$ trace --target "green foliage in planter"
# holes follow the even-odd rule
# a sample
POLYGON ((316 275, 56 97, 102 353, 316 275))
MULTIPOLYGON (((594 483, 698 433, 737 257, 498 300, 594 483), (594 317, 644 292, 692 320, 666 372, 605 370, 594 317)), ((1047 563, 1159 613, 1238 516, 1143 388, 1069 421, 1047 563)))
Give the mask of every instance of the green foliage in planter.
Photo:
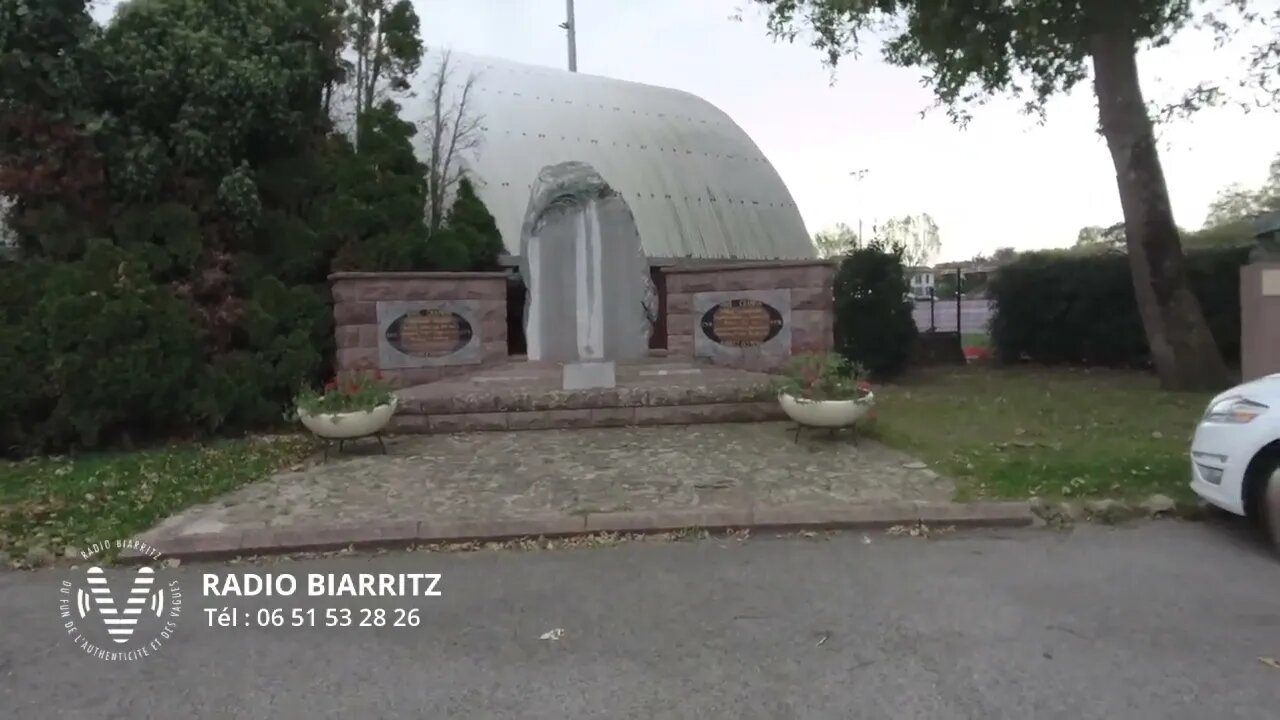
POLYGON ((888 378, 898 374, 906 368, 917 332, 912 313, 912 304, 908 299, 910 287, 904 271, 901 246, 889 246, 875 240, 866 247, 856 249, 844 257, 834 279, 835 349, 851 362, 863 367, 874 377, 888 378))
POLYGON ((860 400, 871 394, 871 386, 865 378, 866 372, 862 367, 849 361, 838 353, 800 353, 790 359, 780 380, 775 383, 776 391, 798 399, 817 400, 860 400))
POLYGON ((375 371, 371 373, 349 373, 328 381, 320 392, 306 386, 298 395, 295 403, 298 411, 310 415, 370 411, 377 407, 392 402, 393 398, 392 386, 383 380, 380 372, 375 371))

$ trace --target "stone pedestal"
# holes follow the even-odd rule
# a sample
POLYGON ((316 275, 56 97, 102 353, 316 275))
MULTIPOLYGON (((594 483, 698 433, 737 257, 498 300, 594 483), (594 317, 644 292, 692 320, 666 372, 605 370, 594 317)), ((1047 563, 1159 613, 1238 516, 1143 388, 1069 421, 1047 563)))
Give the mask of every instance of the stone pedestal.
POLYGON ((616 388, 616 370, 615 363, 611 361, 586 361, 566 364, 563 369, 562 386, 563 390, 575 390, 599 388, 616 388))

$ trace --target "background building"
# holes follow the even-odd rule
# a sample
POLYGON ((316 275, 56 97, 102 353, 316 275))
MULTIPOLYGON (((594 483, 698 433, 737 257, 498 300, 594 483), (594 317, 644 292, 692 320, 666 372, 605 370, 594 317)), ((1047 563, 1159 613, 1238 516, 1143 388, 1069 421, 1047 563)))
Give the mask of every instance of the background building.
MULTIPOLYGON (((476 78, 470 100, 481 129, 481 145, 463 156, 476 189, 496 219, 508 252, 516 256, 532 183, 542 168, 568 160, 591 163, 626 201, 634 215, 644 251, 653 264, 698 260, 810 259, 817 256, 795 202, 778 173, 748 135, 724 113, 706 101, 681 91, 455 52, 451 56, 450 92, 456 98, 467 77, 476 78)), ((403 118, 424 127, 433 110, 428 90, 441 58, 439 51, 428 53, 413 87, 416 95, 401 100, 403 118)), ((421 158, 429 155, 426 132, 414 139, 421 158)))

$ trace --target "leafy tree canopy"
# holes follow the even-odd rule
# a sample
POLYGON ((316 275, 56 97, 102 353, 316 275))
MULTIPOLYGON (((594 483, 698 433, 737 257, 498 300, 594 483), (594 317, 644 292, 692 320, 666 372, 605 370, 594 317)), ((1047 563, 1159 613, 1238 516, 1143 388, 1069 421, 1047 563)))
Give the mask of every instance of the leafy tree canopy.
MULTIPOLYGON (((1220 389, 1230 376, 1212 337, 1199 302, 1191 290, 1178 228, 1174 221, 1151 114, 1141 88, 1137 57, 1141 48, 1163 45, 1194 19, 1197 11, 1208 8, 1212 21, 1231 27, 1261 22, 1265 15, 1250 11, 1248 0, 997 0, 963 3, 952 0, 755 0, 769 9, 769 29, 776 36, 794 40, 803 29, 833 67, 847 53, 856 53, 871 34, 883 40, 883 55, 890 64, 919 69, 950 118, 962 125, 970 119, 971 108, 1000 93, 1020 98, 1028 112, 1043 114, 1047 100, 1091 77, 1098 108, 1099 127, 1111 155, 1125 221, 1125 236, 1134 287, 1155 365, 1163 386, 1170 389, 1220 389), (1234 26, 1212 12, 1232 9, 1239 11, 1234 26)), ((1252 70, 1269 67, 1265 59, 1252 70)))
POLYGON ((813 240, 816 249, 821 258, 834 258, 847 254, 861 245, 857 232, 845 223, 838 223, 832 227, 816 233, 813 240))
POLYGON ((927 213, 916 215, 906 215, 890 219, 873 229, 873 237, 886 247, 901 247, 902 261, 911 267, 928 265, 933 258, 937 256, 941 249, 940 230, 935 220, 927 213))
MULTIPOLYGON (((1087 79, 1093 39, 1101 31, 1123 26, 1135 41, 1157 46, 1167 44, 1176 33, 1198 18, 1197 10, 1219 11, 1205 20, 1226 33, 1241 23, 1277 22, 1280 30, 1280 11, 1274 17, 1246 11, 1247 0, 1026 0, 1019 2, 992 1, 967 3, 950 0, 755 0, 768 8, 770 32, 791 42, 807 30, 807 38, 834 68, 846 54, 857 54, 870 35, 884 39, 883 56, 889 64, 922 69, 939 102, 953 120, 963 124, 971 118, 971 109, 997 93, 1022 98, 1026 111, 1043 115, 1046 101, 1087 79), (1240 12, 1236 25, 1228 24, 1221 14, 1230 8, 1240 12)), ((1280 44, 1267 44, 1256 49, 1251 79, 1280 91, 1280 84, 1265 76, 1280 63, 1280 44)))

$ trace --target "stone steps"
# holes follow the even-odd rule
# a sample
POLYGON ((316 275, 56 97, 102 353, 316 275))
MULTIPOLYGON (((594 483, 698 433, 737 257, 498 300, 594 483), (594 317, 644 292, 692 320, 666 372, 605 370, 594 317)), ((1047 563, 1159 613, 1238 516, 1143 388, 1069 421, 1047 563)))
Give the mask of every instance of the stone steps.
POLYGON ((694 404, 561 409, 555 410, 519 410, 482 413, 420 413, 402 410, 393 417, 390 430, 397 433, 439 433, 634 426, 651 425, 741 422, 753 422, 786 419, 776 399, 766 401, 751 402, 699 403, 694 404))
POLYGON ((444 433, 489 430, 511 430, 765 421, 785 418, 770 386, 770 376, 752 372, 686 364, 681 366, 648 364, 618 368, 618 387, 567 391, 559 388, 559 369, 519 365, 400 390, 400 406, 390 428, 398 433, 444 433))

